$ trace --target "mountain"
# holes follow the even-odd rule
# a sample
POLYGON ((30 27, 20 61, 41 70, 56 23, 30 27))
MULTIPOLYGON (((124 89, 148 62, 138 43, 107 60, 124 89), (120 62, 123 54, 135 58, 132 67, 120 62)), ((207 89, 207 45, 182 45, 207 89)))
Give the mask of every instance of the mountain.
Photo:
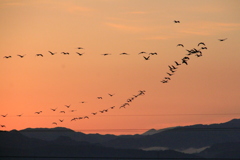
POLYGON ((135 149, 139 148, 144 149, 152 147, 164 147, 176 150, 184 150, 190 148, 201 148, 205 147, 210 146, 217 143, 232 142, 236 142, 240 141, 240 119, 234 119, 224 123, 205 125, 199 124, 188 126, 178 127, 171 129, 166 130, 152 135, 141 136, 137 137, 118 137, 103 143, 101 143, 105 146, 119 148, 130 148, 135 149))
POLYGON ((85 134, 81 132, 76 132, 70 129, 62 127, 58 127, 54 128, 29 128, 22 130, 20 130, 20 133, 28 137, 33 138, 37 138, 42 140, 51 141, 61 136, 65 136, 69 137, 74 140, 79 141, 86 141, 92 143, 100 143, 102 142, 111 140, 117 137, 118 136, 107 134, 108 135, 92 134, 85 134))
POLYGON ((177 127, 168 127, 170 128, 165 128, 157 130, 155 129, 151 129, 147 131, 140 135, 151 135, 162 132, 163 131, 164 131, 175 128, 177 127))
POLYGON ((41 158, 45 160, 49 159, 74 159, 78 158, 79 159, 84 159, 84 157, 89 160, 89 157, 100 159, 100 158, 111 159, 108 157, 112 157, 112 159, 125 158, 123 159, 130 158, 135 158, 133 159, 139 158, 143 159, 152 158, 179 158, 186 159, 193 158, 197 158, 200 156, 185 154, 171 150, 163 151, 146 151, 135 149, 118 149, 107 147, 102 146, 98 144, 92 144, 88 142, 81 142, 73 140, 70 138, 65 136, 61 136, 54 140, 50 141, 46 141, 38 139, 33 138, 29 138, 23 135, 17 131, 9 131, 11 132, 4 131, 0 131, 0 158, 2 159, 6 158, 11 159, 17 158, 28 159, 39 159, 41 158))

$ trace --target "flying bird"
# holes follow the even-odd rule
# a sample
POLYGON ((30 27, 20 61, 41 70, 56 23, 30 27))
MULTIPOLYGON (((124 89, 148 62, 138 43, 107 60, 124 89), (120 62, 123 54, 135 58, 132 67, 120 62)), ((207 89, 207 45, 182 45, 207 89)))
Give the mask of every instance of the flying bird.
POLYGON ((65 111, 60 111, 60 113, 65 113, 65 111))
POLYGON ((7 127, 4 125, 0 125, 2 127, 7 127))
POLYGON ((225 41, 227 38, 223 39, 217 39, 220 41, 225 41))
POLYGON ((43 54, 36 54, 36 56, 39 56, 43 57, 43 54))
POLYGON ((102 99, 102 97, 97 97, 97 99, 102 99))
POLYGON ((113 106, 109 108, 113 109, 116 108, 114 107, 116 106, 113 106))
POLYGON ((174 20, 174 23, 180 23, 180 21, 174 20))
POLYGON ((177 66, 180 65, 182 65, 177 62, 178 61, 173 61, 175 62, 177 66))
POLYGON ((91 113, 94 115, 95 115, 98 113, 96 112, 91 113))
POLYGON ((8 114, 4 115, 0 115, 3 117, 6 117, 8 114))
POLYGON ((104 56, 111 55, 110 53, 106 53, 104 54, 100 54, 104 56))
POLYGON ((108 92, 108 95, 112 97, 114 94, 109 94, 108 92))
POLYGON ((63 119, 59 119, 60 122, 63 122, 65 120, 63 119))
POLYGON ((35 114, 39 114, 43 112, 41 111, 37 112, 35 112, 35 114))
POLYGON ((198 47, 200 45, 204 45, 205 47, 205 43, 204 42, 200 42, 199 44, 198 42, 198 47))
POLYGON ((85 119, 87 118, 88 119, 90 118, 87 116, 82 117, 85 119))
POLYGON ((83 49, 85 48, 79 47, 76 49, 83 49))
POLYGON ((172 74, 167 72, 168 75, 170 76, 174 75, 172 74))
POLYGON ((147 53, 143 51, 139 53, 137 54, 145 54, 147 53))
POLYGON ((176 45, 178 46, 185 47, 183 46, 185 45, 181 44, 176 45))
POLYGON ((49 51, 48 51, 51 55, 55 55, 56 53, 49 51))
POLYGON ((51 108, 52 111, 56 111, 57 108, 53 109, 51 108))
POLYGON ((207 47, 201 47, 201 49, 207 49, 207 47))
POLYGON ((68 108, 70 108, 71 105, 64 105, 68 108))
POLYGON ((19 56, 21 58, 22 58, 26 55, 18 55, 20 54, 16 55, 19 56))
POLYGON ((153 53, 149 53, 149 55, 157 55, 157 52, 151 52, 153 53))
POLYGON ((51 123, 57 125, 57 123, 55 122, 51 123))
POLYGON ((168 83, 168 81, 167 80, 163 80, 160 82, 164 83, 168 83))
POLYGON ((10 56, 6 56, 2 57, 8 59, 9 58, 13 58, 10 56))
POLYGON ((74 112, 78 110, 76 110, 71 110, 71 112, 74 112))
POLYGON ((84 53, 75 52, 80 56, 82 56, 84 53))
POLYGON ((163 77, 166 79, 171 80, 171 78, 167 77, 163 77))
POLYGON ((122 52, 124 53, 120 53, 120 55, 130 55, 128 53, 122 52))
POLYGON ((188 65, 187 61, 185 60, 187 59, 182 59, 182 63, 186 63, 184 64, 188 65))
POLYGON ((68 55, 69 55, 69 52, 61 52, 61 54, 68 55))
POLYGON ((16 115, 19 117, 20 117, 24 114, 18 114, 20 115, 16 115))
POLYGON ((149 60, 150 56, 147 57, 143 56, 143 57, 145 60, 149 60))

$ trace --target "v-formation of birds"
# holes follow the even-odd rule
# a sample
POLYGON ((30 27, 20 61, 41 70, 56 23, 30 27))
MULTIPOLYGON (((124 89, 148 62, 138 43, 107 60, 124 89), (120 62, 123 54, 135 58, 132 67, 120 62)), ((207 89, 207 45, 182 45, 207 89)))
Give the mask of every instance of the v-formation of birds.
MULTIPOLYGON (((195 55, 197 57, 201 57, 202 55, 202 50, 208 49, 207 48, 204 42, 199 42, 197 46, 202 48, 198 49, 194 48, 189 50, 186 49, 187 53, 186 56, 181 59, 181 61, 174 61, 174 64, 172 64, 168 65, 169 69, 168 73, 167 71, 167 76, 163 78, 164 79, 160 81, 163 83, 168 83, 171 79, 174 74, 180 65, 187 65, 191 55, 195 55)), ((118 108, 120 109, 130 105, 130 103, 134 101, 138 96, 145 95, 145 90, 140 90, 138 94, 130 98, 118 108)), ((138 55, 143 55, 143 59, 146 60, 150 60, 150 56, 157 55, 159 54, 155 52, 148 53, 143 51, 138 53, 138 55)), ((104 113, 115 108, 115 106, 111 106, 111 107, 100 110, 96 112, 92 112, 91 115, 94 116, 100 113, 104 113)), ((90 115, 84 115, 86 116, 76 117, 72 118, 71 121, 74 121, 84 119, 89 119, 90 115)), ((53 125, 58 125, 58 123, 60 123, 64 122, 64 119, 60 119, 57 121, 52 122, 53 125)), ((36 111, 34 114, 40 115, 44 111, 36 111)), ((48 51, 52 56, 56 55, 57 53, 56 52, 48 51)), ((108 56, 113 54, 110 53, 105 53, 100 55, 104 56, 108 56)), ((22 55, 18 54, 17 56, 20 58, 24 58, 27 54, 22 55)), ((66 112, 65 110, 61 110, 60 109, 59 114, 65 114, 66 112)), ((61 52, 62 55, 70 55, 70 53, 68 52, 61 52)), ((44 55, 39 53, 34 56, 40 57, 44 57, 44 55)), ((57 112, 58 108, 51 108, 52 112, 57 112)), ((129 53, 123 52, 118 55, 130 55, 129 53)), ((84 53, 76 52, 77 55, 82 56, 86 53, 84 53)), ((3 58, 8 59, 13 57, 10 55, 8 56, 4 56, 3 58)), ((178 44, 177 47, 184 47, 184 45, 182 44, 178 44)), ((180 23, 180 21, 174 19, 174 23, 180 23)), ((72 105, 65 105, 65 107, 69 109, 72 105)), ((5 115, 1 115, 1 117, 5 117, 4 118, 8 116, 8 114, 3 114, 5 115)), ((221 43, 221 41, 225 41, 227 38, 223 39, 218 39, 221 43)), ((79 47, 75 49, 82 50, 85 48, 79 47)), ((74 112, 77 110, 71 109, 70 112, 74 112)), ((15 116, 21 117, 24 113, 15 116)), ((5 127, 7 126, 1 124, 0 127, 5 127)), ((113 94, 109 94, 109 96, 113 97, 113 94)), ((97 99, 102 99, 102 97, 97 97, 97 99)), ((79 103, 85 103, 85 101, 83 101, 79 103)))

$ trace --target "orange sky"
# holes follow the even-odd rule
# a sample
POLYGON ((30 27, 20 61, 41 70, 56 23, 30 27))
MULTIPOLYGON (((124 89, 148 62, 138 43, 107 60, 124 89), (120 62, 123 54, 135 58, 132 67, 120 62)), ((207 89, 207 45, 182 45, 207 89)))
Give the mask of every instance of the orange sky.
POLYGON ((56 127, 51 122, 57 122, 59 126, 66 127, 87 133, 101 133, 128 134, 141 133, 148 129, 154 128, 158 129, 168 127, 201 123, 206 124, 223 122, 240 116, 239 82, 240 78, 240 54, 238 45, 240 41, 240 0, 225 0, 197 0, 193 1, 183 0, 92 0, 41 0, 37 1, 27 0, 0 0, 0 74, 1 78, 0 89, 0 115, 9 114, 5 117, 0 116, 0 124, 6 125, 6 130, 42 127, 56 127), (198 48, 198 42, 204 42, 208 49, 203 51, 203 56, 198 58, 192 54, 188 65, 180 65, 170 82, 166 84, 159 82, 165 77, 169 71, 168 65, 173 65, 175 61, 181 62, 182 58, 188 53, 186 49, 198 48), (126 109, 118 108, 134 95, 138 94, 140 90, 146 90, 146 95, 137 97, 126 109), (143 56, 138 54, 142 51, 159 53, 151 57, 148 61, 144 60, 143 56), (89 115, 89 119, 70 121, 73 117, 89 115), (105 113, 100 113, 99 111, 112 106, 117 106, 105 113), (184 44, 184 48, 175 46, 180 43, 184 44), (27 55, 23 58, 19 58, 16 54, 27 55), (78 56, 76 52, 86 53, 82 56, 78 56), (33 114, 37 111, 43 111, 40 115, 33 114), (45 57, 36 57, 36 54, 43 54, 45 57), (220 38, 229 38, 221 43, 220 38), (53 56, 47 51, 58 53, 53 56), (70 55, 59 54, 68 51, 70 55), (110 56, 103 56, 104 53, 110 53, 110 56), (51 108, 57 108, 56 112, 51 111, 51 108), (91 115, 92 112, 98 112, 95 116, 91 115), (118 55, 123 52, 130 55, 118 55), (179 24, 172 21, 181 20, 179 24), (107 93, 112 93, 115 95, 111 97, 107 93), (65 105, 72 104, 69 109, 65 105), (79 51, 77 47, 85 48, 79 51), (13 56, 7 59, 3 56, 13 56), (98 95, 104 99, 97 99, 98 95), (58 119, 65 119, 62 123, 58 119), (21 117, 15 116, 24 113, 21 117), (77 110, 74 113, 69 110, 77 110), (65 110, 65 114, 59 112, 65 110), (79 102, 87 101, 83 104, 79 102))

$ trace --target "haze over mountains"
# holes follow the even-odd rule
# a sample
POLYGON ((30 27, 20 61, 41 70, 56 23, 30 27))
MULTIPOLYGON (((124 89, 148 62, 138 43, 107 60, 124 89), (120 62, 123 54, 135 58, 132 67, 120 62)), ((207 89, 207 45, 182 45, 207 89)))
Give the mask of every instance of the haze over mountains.
POLYGON ((13 130, 8 132, 6 131, 1 131, 0 141, 1 141, 0 145, 1 151, 0 156, 37 156, 67 156, 65 157, 74 156, 102 156, 115 157, 121 155, 121 157, 168 157, 199 157, 216 158, 220 157, 229 158, 240 158, 240 119, 233 119, 224 123, 207 125, 199 124, 189 126, 175 127, 158 130, 152 129, 140 135, 122 135, 118 136, 114 135, 86 134, 80 132, 76 132, 70 129, 58 127, 56 128, 34 128, 36 129, 29 128, 19 131, 13 130), (194 153, 192 154, 185 154, 182 152, 189 153, 194 153))

